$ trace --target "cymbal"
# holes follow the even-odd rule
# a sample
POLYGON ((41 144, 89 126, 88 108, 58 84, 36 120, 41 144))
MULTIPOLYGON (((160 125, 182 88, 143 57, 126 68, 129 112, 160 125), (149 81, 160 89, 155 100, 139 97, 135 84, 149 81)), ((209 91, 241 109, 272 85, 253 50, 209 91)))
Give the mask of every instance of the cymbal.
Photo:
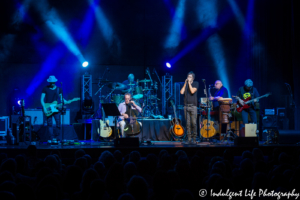
POLYGON ((124 83, 115 82, 111 82, 113 83, 109 83, 107 86, 111 89, 119 90, 123 90, 126 89, 126 85, 122 84, 124 83))
POLYGON ((150 80, 149 79, 146 79, 138 81, 141 83, 146 82, 150 82, 150 80))
POLYGON ((129 86, 134 86, 136 84, 126 84, 129 86))
POLYGON ((143 89, 143 91, 152 90, 154 89, 143 89))

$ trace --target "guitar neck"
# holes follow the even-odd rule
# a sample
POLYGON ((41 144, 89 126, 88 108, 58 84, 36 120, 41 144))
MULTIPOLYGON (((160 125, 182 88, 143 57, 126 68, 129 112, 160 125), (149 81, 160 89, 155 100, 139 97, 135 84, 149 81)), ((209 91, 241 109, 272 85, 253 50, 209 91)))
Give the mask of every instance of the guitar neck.
POLYGON ((175 118, 176 124, 177 122, 177 118, 175 106, 174 104, 173 107, 175 118))
POLYGON ((257 100, 268 96, 270 94, 265 94, 267 95, 264 95, 260 97, 258 97, 254 99, 250 100, 247 102, 246 101, 247 104, 251 103, 255 100, 257 100))

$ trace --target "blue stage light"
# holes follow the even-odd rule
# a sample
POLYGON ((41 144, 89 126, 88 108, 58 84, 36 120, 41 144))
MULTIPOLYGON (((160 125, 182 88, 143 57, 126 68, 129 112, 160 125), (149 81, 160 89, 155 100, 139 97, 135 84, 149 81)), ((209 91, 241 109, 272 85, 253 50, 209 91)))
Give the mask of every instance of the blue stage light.
POLYGON ((171 68, 171 64, 168 62, 167 61, 166 66, 169 68, 171 68))
POLYGON ((83 68, 84 67, 86 67, 90 64, 86 61, 82 63, 83 68))

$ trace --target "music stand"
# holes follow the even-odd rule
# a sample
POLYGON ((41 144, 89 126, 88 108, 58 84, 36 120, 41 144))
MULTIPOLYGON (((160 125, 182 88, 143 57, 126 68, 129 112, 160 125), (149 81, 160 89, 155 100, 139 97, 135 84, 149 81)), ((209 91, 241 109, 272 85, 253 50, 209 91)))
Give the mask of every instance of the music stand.
POLYGON ((117 128, 117 123, 116 121, 117 117, 121 116, 121 115, 116 104, 114 103, 102 103, 102 106, 104 110, 106 116, 111 116, 115 117, 114 121, 115 125, 115 134, 117 139, 118 137, 118 135, 116 130, 117 128))

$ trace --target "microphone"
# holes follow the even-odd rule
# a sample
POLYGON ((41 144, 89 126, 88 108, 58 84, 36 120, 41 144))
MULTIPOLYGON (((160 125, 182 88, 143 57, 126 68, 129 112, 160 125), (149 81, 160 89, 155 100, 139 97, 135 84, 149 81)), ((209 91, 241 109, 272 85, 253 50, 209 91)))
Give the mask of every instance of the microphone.
POLYGON ((214 85, 212 84, 208 86, 214 88, 214 85))

